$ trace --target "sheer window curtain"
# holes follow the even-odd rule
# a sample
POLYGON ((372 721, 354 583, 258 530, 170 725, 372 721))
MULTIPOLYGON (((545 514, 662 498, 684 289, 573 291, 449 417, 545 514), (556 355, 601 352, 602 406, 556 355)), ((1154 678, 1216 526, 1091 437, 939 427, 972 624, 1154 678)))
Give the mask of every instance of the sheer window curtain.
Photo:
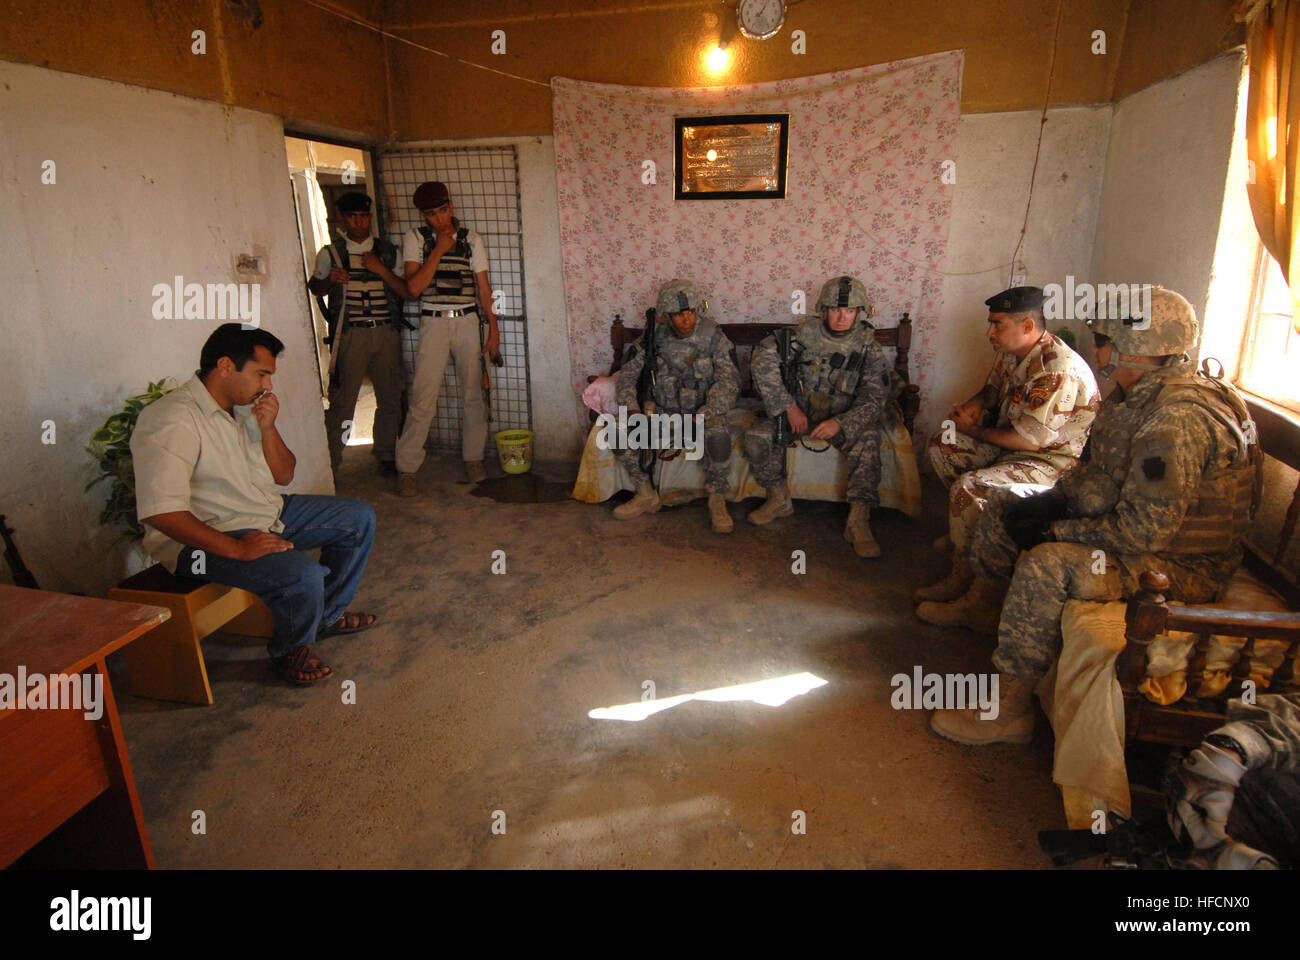
MULTIPOLYGON (((1246 123, 1247 153, 1253 175, 1247 188, 1254 221, 1264 246, 1278 263, 1291 288, 1293 305, 1297 303, 1295 279, 1300 275, 1300 254, 1297 250, 1297 158, 1300 133, 1300 70, 1296 69, 1297 44, 1300 40, 1300 0, 1242 0, 1234 12, 1237 20, 1246 22, 1249 79, 1246 123)), ((1300 308, 1293 311, 1296 329, 1300 332, 1300 308)))

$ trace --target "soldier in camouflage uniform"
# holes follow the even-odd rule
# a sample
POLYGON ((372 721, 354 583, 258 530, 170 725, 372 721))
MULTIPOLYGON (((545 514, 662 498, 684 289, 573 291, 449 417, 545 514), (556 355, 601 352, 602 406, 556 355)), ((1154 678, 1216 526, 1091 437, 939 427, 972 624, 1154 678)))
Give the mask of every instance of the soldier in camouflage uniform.
POLYGON ((1200 604, 1215 600, 1242 559, 1241 541, 1252 520, 1258 456, 1253 427, 1243 400, 1229 384, 1198 374, 1185 353, 1197 344, 1197 322, 1191 305, 1175 292, 1153 287, 1150 318, 1092 321, 1102 375, 1116 383, 1094 424, 1087 461, 1061 479, 1053 491, 1023 500, 1002 495, 991 501, 976 530, 971 554, 978 583, 993 584, 987 594, 995 597, 1000 582, 1010 581, 997 630, 999 644, 992 660, 1000 673, 1000 712, 995 719, 983 720, 973 711, 938 711, 931 720, 934 731, 961 743, 1029 742, 1033 727, 1030 693, 1060 653, 1060 616, 1067 599, 1107 601, 1133 596, 1142 570, 1163 571, 1170 579, 1169 599, 1200 604))
POLYGON ((827 281, 819 296, 820 317, 806 318, 795 332, 791 346, 800 388, 796 397, 783 384, 775 336, 765 338, 754 351, 751 363, 753 380, 769 418, 747 431, 744 448, 757 480, 767 488, 767 500, 747 518, 759 526, 793 513, 786 472, 786 446, 775 444, 775 417, 787 416, 791 435, 826 441, 837 447, 850 463, 846 495, 851 507, 844 534, 860 557, 877 557, 881 554, 869 528, 870 508, 879 504, 881 417, 893 394, 893 372, 866 319, 872 313, 864 285, 855 278, 844 276, 827 281))
MULTIPOLYGON (((706 481, 711 526, 715 532, 728 533, 735 528, 725 503, 733 442, 727 428, 727 413, 740 393, 739 373, 731 357, 731 343, 711 319, 698 316, 701 300, 692 282, 675 278, 659 290, 655 330, 655 374, 651 397, 638 398, 637 388, 645 362, 644 345, 638 342, 617 377, 617 403, 631 414, 638 412, 703 416, 706 481)), ((640 451, 622 449, 616 455, 638 488, 635 497, 612 512, 617 519, 627 519, 660 509, 660 499, 640 461, 640 451)))
POLYGON ((937 474, 949 487, 949 535, 935 545, 953 550, 952 571, 942 580, 913 593, 921 620, 945 626, 967 625, 970 587, 973 579, 969 564, 970 536, 993 491, 1007 490, 1024 497, 1047 489, 1078 462, 1101 400, 1095 378, 1084 359, 1045 329, 1042 289, 1035 287, 1015 287, 988 298, 988 339, 999 353, 984 387, 971 400, 953 407, 949 418, 929 440, 929 456, 937 474), (985 415, 997 424, 985 427, 985 415))

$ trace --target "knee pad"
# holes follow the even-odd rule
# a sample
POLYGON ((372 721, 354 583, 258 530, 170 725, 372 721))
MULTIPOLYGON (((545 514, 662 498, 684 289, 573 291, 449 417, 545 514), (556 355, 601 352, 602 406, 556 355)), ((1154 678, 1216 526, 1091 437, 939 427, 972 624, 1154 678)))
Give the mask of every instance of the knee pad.
POLYGON ((724 463, 729 460, 732 449, 731 435, 724 429, 705 432, 705 450, 711 461, 717 463, 724 463))
POLYGON ((764 462, 770 457, 772 448, 772 438, 770 432, 765 430, 748 430, 744 436, 743 447, 746 458, 752 464, 759 464, 764 462))

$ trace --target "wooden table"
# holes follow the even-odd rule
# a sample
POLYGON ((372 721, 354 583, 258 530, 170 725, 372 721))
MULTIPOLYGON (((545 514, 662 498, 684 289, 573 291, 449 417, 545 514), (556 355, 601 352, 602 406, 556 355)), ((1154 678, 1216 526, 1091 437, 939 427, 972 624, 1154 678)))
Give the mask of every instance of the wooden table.
POLYGON ((153 868, 153 858, 104 658, 171 616, 165 608, 0 585, 0 671, 16 685, 20 664, 28 677, 57 675, 103 677, 99 719, 86 719, 84 709, 0 709, 0 868, 7 866, 49 836, 22 865, 84 867, 153 868))

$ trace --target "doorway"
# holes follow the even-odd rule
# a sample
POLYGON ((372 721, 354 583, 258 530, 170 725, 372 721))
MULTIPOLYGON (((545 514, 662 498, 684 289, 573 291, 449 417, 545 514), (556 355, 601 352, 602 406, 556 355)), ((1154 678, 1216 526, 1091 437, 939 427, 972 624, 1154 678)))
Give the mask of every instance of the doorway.
MULTIPOLYGON (((298 225, 305 282, 315 271, 319 252, 335 239, 344 229, 335 204, 342 193, 361 191, 375 199, 373 167, 369 152, 362 148, 296 136, 286 133, 285 145, 298 225)), ((307 293, 317 353, 318 369, 322 398, 328 397, 330 353, 325 341, 327 328, 322 299, 307 293)), ((373 387, 367 378, 358 397, 348 446, 372 444, 375 399, 373 387)), ((372 225, 372 232, 387 232, 379 217, 380 210, 377 204, 372 207, 376 212, 372 225)))

